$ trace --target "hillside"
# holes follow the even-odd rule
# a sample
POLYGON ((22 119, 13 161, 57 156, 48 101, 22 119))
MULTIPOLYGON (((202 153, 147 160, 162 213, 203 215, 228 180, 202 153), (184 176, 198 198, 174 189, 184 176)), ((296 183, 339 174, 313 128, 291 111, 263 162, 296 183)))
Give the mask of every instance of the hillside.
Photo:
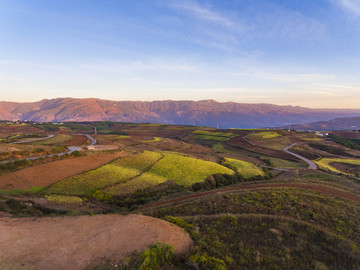
POLYGON ((307 124, 300 124, 292 125, 291 128, 298 130, 329 130, 327 131, 334 130, 355 130, 360 128, 360 117, 346 117, 342 118, 336 118, 331 120, 325 121, 319 121, 307 124))
POLYGON ((303 124, 318 121, 328 120, 334 118, 356 116, 360 115, 360 110, 342 109, 312 109, 295 106, 282 106, 267 104, 250 104, 229 102, 223 103, 217 102, 213 100, 195 101, 170 101, 172 100, 147 102, 137 101, 114 101, 95 99, 86 99, 58 98, 47 100, 45 99, 38 102, 28 103, 0 102, 0 120, 25 120, 51 122, 60 121, 110 121, 133 122, 139 123, 144 122, 187 125, 206 126, 224 128, 256 128, 282 126, 292 123, 296 123, 303 124))
POLYGON ((67 122, 61 125, 46 123, 0 123, 0 235, 6 235, 0 241, 4 247, 0 256, 0 269, 16 269, 22 266, 28 269, 151 269, 194 270, 219 269, 223 270, 252 269, 360 269, 360 142, 352 136, 357 133, 348 131, 338 132, 333 141, 313 133, 270 129, 221 129, 191 126, 105 122, 67 122), (179 253, 179 247, 183 249, 187 253, 179 253))

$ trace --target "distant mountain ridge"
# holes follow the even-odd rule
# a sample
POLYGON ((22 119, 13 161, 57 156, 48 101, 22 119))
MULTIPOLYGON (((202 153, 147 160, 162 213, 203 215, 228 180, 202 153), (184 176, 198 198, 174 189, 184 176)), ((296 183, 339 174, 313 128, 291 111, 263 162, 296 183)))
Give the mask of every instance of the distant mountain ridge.
POLYGON ((257 128, 283 126, 293 123, 298 123, 300 124, 326 120, 341 117, 360 116, 360 109, 313 109, 296 106, 283 106, 268 104, 252 104, 229 102, 222 103, 213 100, 193 101, 175 101, 171 100, 157 101, 114 101, 91 98, 82 99, 68 98, 58 98, 54 99, 46 99, 36 102, 27 103, 9 102, 0 102, 0 120, 23 120, 48 122, 73 121, 99 121, 144 122, 189 125, 206 126, 224 128, 257 128))

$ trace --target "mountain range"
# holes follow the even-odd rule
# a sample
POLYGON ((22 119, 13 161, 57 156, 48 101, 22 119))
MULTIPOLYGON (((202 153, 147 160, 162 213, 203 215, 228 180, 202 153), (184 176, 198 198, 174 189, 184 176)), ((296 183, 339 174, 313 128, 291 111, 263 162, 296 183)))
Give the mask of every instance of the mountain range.
POLYGON ((46 99, 36 102, 25 103, 13 102, 0 102, 0 120, 22 120, 48 122, 81 121, 108 121, 131 122, 141 123, 143 122, 188 125, 206 126, 222 128, 257 128, 285 126, 291 124, 304 124, 319 121, 326 121, 334 118, 360 116, 360 109, 314 109, 295 106, 283 106, 268 104, 253 104, 229 102, 222 103, 213 100, 193 101, 175 101, 171 100, 157 101, 114 101, 91 98, 82 99, 68 98, 58 98, 54 99, 46 99))

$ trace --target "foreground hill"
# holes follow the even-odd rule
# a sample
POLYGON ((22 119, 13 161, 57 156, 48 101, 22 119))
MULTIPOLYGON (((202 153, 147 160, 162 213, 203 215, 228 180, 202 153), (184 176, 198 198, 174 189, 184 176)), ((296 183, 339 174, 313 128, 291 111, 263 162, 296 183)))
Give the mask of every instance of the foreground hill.
POLYGON ((360 110, 342 109, 312 109, 295 106, 280 106, 268 104, 251 104, 228 102, 222 103, 211 100, 197 101, 155 101, 151 102, 133 101, 114 101, 95 99, 86 99, 59 98, 55 99, 29 103, 0 102, 0 120, 25 120, 51 122, 60 121, 101 121, 144 122, 174 124, 218 127, 221 128, 248 128, 271 127, 287 125, 290 123, 306 123, 318 121, 327 120, 338 117, 346 117, 360 115, 360 110))

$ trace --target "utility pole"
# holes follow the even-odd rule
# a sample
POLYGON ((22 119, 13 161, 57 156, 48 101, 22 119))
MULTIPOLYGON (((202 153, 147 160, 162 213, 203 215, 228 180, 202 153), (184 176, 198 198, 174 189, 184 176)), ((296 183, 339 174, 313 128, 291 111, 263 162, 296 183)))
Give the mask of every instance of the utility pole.
POLYGON ((94 134, 97 135, 97 130, 95 126, 94 130, 94 134))

